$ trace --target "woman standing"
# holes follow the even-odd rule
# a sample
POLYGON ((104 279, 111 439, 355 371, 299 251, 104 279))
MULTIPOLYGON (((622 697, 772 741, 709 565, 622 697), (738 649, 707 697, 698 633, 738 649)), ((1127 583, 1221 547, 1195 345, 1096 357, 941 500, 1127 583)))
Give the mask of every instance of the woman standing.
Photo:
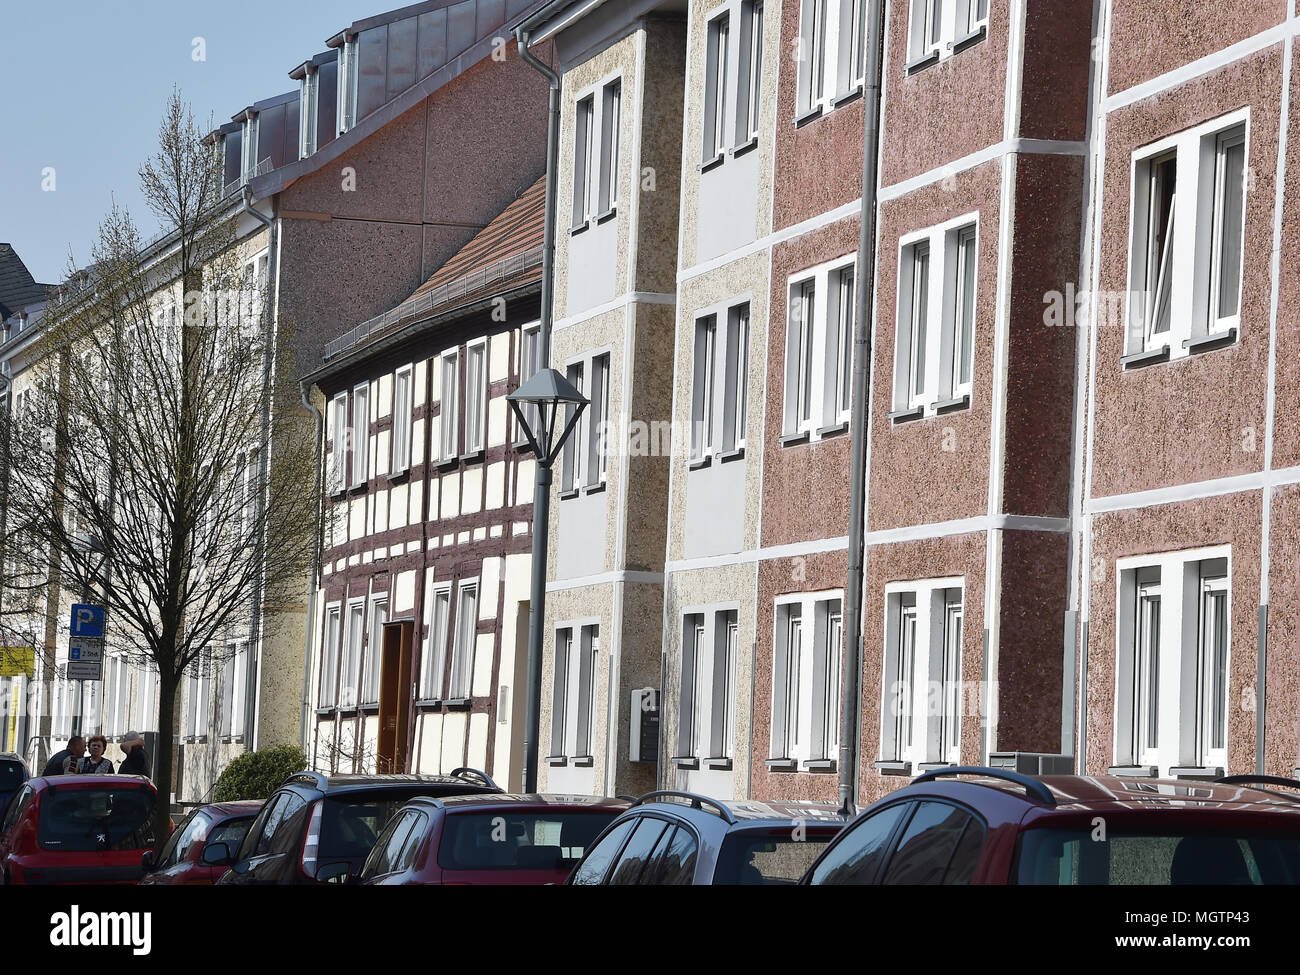
POLYGON ((96 734, 91 736, 88 740, 89 755, 81 759, 75 771, 81 774, 112 774, 114 770, 113 762, 103 757, 107 742, 105 736, 96 734))
POLYGON ((120 740, 119 745, 126 754, 118 769, 118 774, 131 774, 149 777, 150 773, 150 768, 148 756, 145 750, 145 743, 142 735, 135 731, 128 731, 120 740))

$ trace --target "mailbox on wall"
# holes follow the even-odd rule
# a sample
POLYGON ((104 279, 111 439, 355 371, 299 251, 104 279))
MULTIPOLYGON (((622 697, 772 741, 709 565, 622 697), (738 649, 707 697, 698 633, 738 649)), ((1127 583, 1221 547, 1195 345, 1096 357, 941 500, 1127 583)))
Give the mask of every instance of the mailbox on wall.
POLYGON ((631 690, 629 759, 633 762, 658 763, 660 713, 659 708, 659 693, 657 688, 642 688, 631 690))

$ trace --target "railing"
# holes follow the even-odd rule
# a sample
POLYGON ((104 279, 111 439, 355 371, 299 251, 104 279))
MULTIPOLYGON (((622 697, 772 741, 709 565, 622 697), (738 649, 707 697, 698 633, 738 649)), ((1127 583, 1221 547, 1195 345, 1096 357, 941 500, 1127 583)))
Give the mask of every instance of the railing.
POLYGON ((256 166, 253 172, 246 176, 242 174, 239 178, 227 184, 224 189, 223 199, 237 193, 249 179, 255 178, 270 172, 275 168, 270 156, 263 158, 256 166))
POLYGON ((403 321, 415 321, 436 307, 461 296, 507 279, 541 264, 543 247, 539 245, 526 251, 505 258, 409 299, 398 306, 358 325, 327 343, 322 358, 327 361, 394 327, 403 321))

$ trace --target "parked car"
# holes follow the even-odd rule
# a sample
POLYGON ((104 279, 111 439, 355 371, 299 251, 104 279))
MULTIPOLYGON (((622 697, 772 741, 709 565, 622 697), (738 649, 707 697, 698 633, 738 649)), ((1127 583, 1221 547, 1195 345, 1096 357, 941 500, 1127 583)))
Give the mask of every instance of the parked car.
POLYGON ((236 851, 233 844, 208 842, 199 861, 211 867, 230 866, 217 885, 311 884, 358 872, 390 818, 403 804, 418 796, 441 797, 466 794, 497 793, 503 791, 484 772, 461 767, 446 775, 328 775, 305 771, 290 776, 268 799, 236 851))
POLYGON ((801 881, 810 884, 1139 884, 1143 885, 1300 883, 1300 795, 1266 790, 1268 784, 1300 788, 1300 782, 1245 775, 1215 782, 1100 776, 1028 776, 1002 769, 955 767, 930 771, 868 808, 827 848, 801 881))
POLYGON ((141 885, 213 885, 229 867, 202 863, 202 853, 208 844, 223 844, 229 849, 238 848, 264 800, 242 800, 233 802, 211 804, 194 809, 172 833, 156 859, 151 850, 142 856, 142 866, 145 875, 140 881, 141 885))
POLYGON ((794 884, 846 822, 833 804, 812 802, 722 801, 690 793, 667 790, 645 794, 607 828, 566 879, 569 885, 673 885, 794 884))
POLYGON ((421 797, 411 800, 396 814, 378 838, 360 873, 354 876, 337 878, 373 885, 457 884, 536 885, 563 883, 570 870, 605 827, 629 805, 625 800, 583 796, 499 794, 437 798, 421 797))
POLYGON ((153 784, 143 776, 62 775, 57 777, 28 779, 10 802, 0 823, 0 884, 57 884, 136 883, 142 875, 142 855, 156 844, 150 819, 157 794, 153 784))
POLYGON ((29 775, 26 765, 20 756, 14 753, 0 753, 0 816, 2 816, 10 799, 28 779, 29 775))

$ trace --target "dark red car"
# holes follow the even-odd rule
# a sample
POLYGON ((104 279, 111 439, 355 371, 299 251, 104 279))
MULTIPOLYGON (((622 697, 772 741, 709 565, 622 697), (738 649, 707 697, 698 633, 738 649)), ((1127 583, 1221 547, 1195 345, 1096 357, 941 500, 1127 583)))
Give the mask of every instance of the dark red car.
POLYGON ((600 797, 578 796, 496 794, 412 799, 396 814, 378 838, 356 881, 374 885, 538 885, 562 883, 574 865, 609 823, 628 807, 625 801, 600 797))
POLYGON ((135 884, 142 876, 142 855, 156 844, 150 820, 157 793, 152 783, 143 776, 68 775, 28 780, 10 802, 0 823, 0 884, 135 884))
POLYGON ((146 873, 140 885, 213 885, 229 867, 225 864, 203 863, 203 851, 211 844, 226 844, 228 849, 237 849, 265 800, 242 800, 208 805, 193 810, 172 833, 155 862, 152 854, 145 854, 143 862, 146 873))
POLYGON ((1300 782, 1257 776, 1238 776, 1217 782, 1113 776, 1028 776, 1001 769, 958 767, 928 772, 865 810, 816 860, 800 882, 810 884, 1247 885, 1300 883, 1300 793, 1300 782))

